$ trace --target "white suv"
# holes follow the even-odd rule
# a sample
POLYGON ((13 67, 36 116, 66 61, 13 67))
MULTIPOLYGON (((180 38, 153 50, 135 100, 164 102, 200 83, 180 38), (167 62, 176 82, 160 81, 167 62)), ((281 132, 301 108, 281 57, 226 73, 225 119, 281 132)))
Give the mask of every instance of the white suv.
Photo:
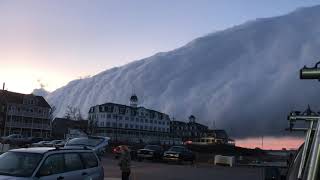
POLYGON ((92 150, 82 149, 65 149, 51 148, 39 147, 37 148, 24 148, 11 150, 1 155, 0 156, 0 180, 5 179, 16 179, 20 180, 24 179, 55 180, 83 179, 98 180, 104 180, 104 171, 102 166, 96 154, 92 150))

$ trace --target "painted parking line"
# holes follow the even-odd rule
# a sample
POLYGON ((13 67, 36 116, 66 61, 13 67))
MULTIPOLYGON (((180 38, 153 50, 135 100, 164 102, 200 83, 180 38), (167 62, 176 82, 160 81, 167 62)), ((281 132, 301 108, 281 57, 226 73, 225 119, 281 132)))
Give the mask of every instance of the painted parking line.
POLYGON ((121 178, 104 178, 104 180, 121 180, 121 178))

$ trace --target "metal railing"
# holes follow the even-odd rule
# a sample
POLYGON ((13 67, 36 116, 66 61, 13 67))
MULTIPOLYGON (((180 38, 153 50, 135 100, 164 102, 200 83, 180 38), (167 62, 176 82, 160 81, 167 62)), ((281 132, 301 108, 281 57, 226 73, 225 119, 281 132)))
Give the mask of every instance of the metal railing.
MULTIPOLYGON (((302 151, 302 155, 298 173, 297 178, 299 180, 320 180, 319 174, 320 162, 320 114, 311 111, 309 106, 308 109, 302 113, 295 111, 291 112, 288 117, 289 123, 289 131, 305 131, 306 133, 303 150, 302 151), (295 127, 298 123, 296 122, 304 122, 308 127, 295 127)), ((313 67, 308 67, 304 66, 300 71, 300 79, 313 79, 320 80, 320 67, 317 66, 320 65, 320 61, 313 67)))

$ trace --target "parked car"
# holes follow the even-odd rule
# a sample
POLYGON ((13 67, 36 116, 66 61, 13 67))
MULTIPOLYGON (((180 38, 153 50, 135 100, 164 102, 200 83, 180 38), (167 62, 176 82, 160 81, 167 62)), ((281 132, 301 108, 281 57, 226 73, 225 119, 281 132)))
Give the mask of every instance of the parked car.
POLYGON ((54 147, 58 144, 64 141, 62 140, 54 140, 47 142, 44 143, 42 144, 46 147, 54 147))
POLYGON ((74 138, 67 141, 64 147, 66 148, 85 147, 93 150, 99 157, 99 158, 103 156, 105 152, 106 147, 108 146, 108 142, 110 138, 106 137, 96 136, 87 136, 89 137, 84 137, 74 138))
POLYGON ((55 147, 64 147, 66 142, 66 140, 62 140, 62 141, 55 144, 55 147))
MULTIPOLYGON (((114 158, 117 159, 121 156, 121 146, 121 145, 114 148, 113 149, 112 151, 114 155, 114 158)), ((137 152, 133 146, 127 146, 129 150, 132 161, 133 159, 134 161, 137 157, 137 152)))
POLYGON ((38 137, 30 137, 32 138, 28 138, 28 142, 29 144, 36 143, 44 140, 42 139, 44 138, 38 137))
POLYGON ((139 161, 141 161, 145 159, 154 160, 158 160, 162 159, 163 153, 164 151, 162 147, 158 145, 146 145, 143 149, 139 149, 137 152, 137 157, 139 161))
POLYGON ((45 143, 51 142, 49 141, 39 141, 41 142, 33 143, 32 142, 31 147, 45 147, 45 143))
POLYGON ((194 153, 186 148, 187 147, 181 146, 172 146, 169 150, 164 152, 163 159, 164 160, 167 162, 172 161, 181 162, 186 161, 190 161, 192 164, 195 160, 195 156, 194 153))
POLYGON ((11 135, 4 137, 1 138, 1 143, 6 144, 21 145, 29 144, 28 143, 28 139, 19 134, 11 134, 11 135))
POLYGON ((40 180, 67 179, 81 179, 104 180, 104 171, 102 166, 96 155, 92 150, 78 149, 61 149, 45 147, 38 147, 36 148, 24 148, 11 150, 1 155, 0 156, 0 179, 15 179, 19 180, 36 179, 40 180))

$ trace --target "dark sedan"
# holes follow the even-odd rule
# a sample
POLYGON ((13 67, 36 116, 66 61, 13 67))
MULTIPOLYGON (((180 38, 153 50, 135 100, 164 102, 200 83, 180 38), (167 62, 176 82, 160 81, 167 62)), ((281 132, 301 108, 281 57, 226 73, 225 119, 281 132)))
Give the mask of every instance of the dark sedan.
POLYGON ((168 162, 171 161, 181 162, 186 161, 191 161, 189 162, 193 163, 195 159, 195 157, 194 153, 186 148, 187 147, 181 146, 172 146, 168 151, 164 152, 163 159, 164 160, 168 162))
POLYGON ((137 152, 137 157, 139 161, 142 161, 143 159, 156 160, 161 160, 161 159, 163 155, 163 148, 161 146, 155 145, 146 145, 143 149, 139 149, 137 152))

